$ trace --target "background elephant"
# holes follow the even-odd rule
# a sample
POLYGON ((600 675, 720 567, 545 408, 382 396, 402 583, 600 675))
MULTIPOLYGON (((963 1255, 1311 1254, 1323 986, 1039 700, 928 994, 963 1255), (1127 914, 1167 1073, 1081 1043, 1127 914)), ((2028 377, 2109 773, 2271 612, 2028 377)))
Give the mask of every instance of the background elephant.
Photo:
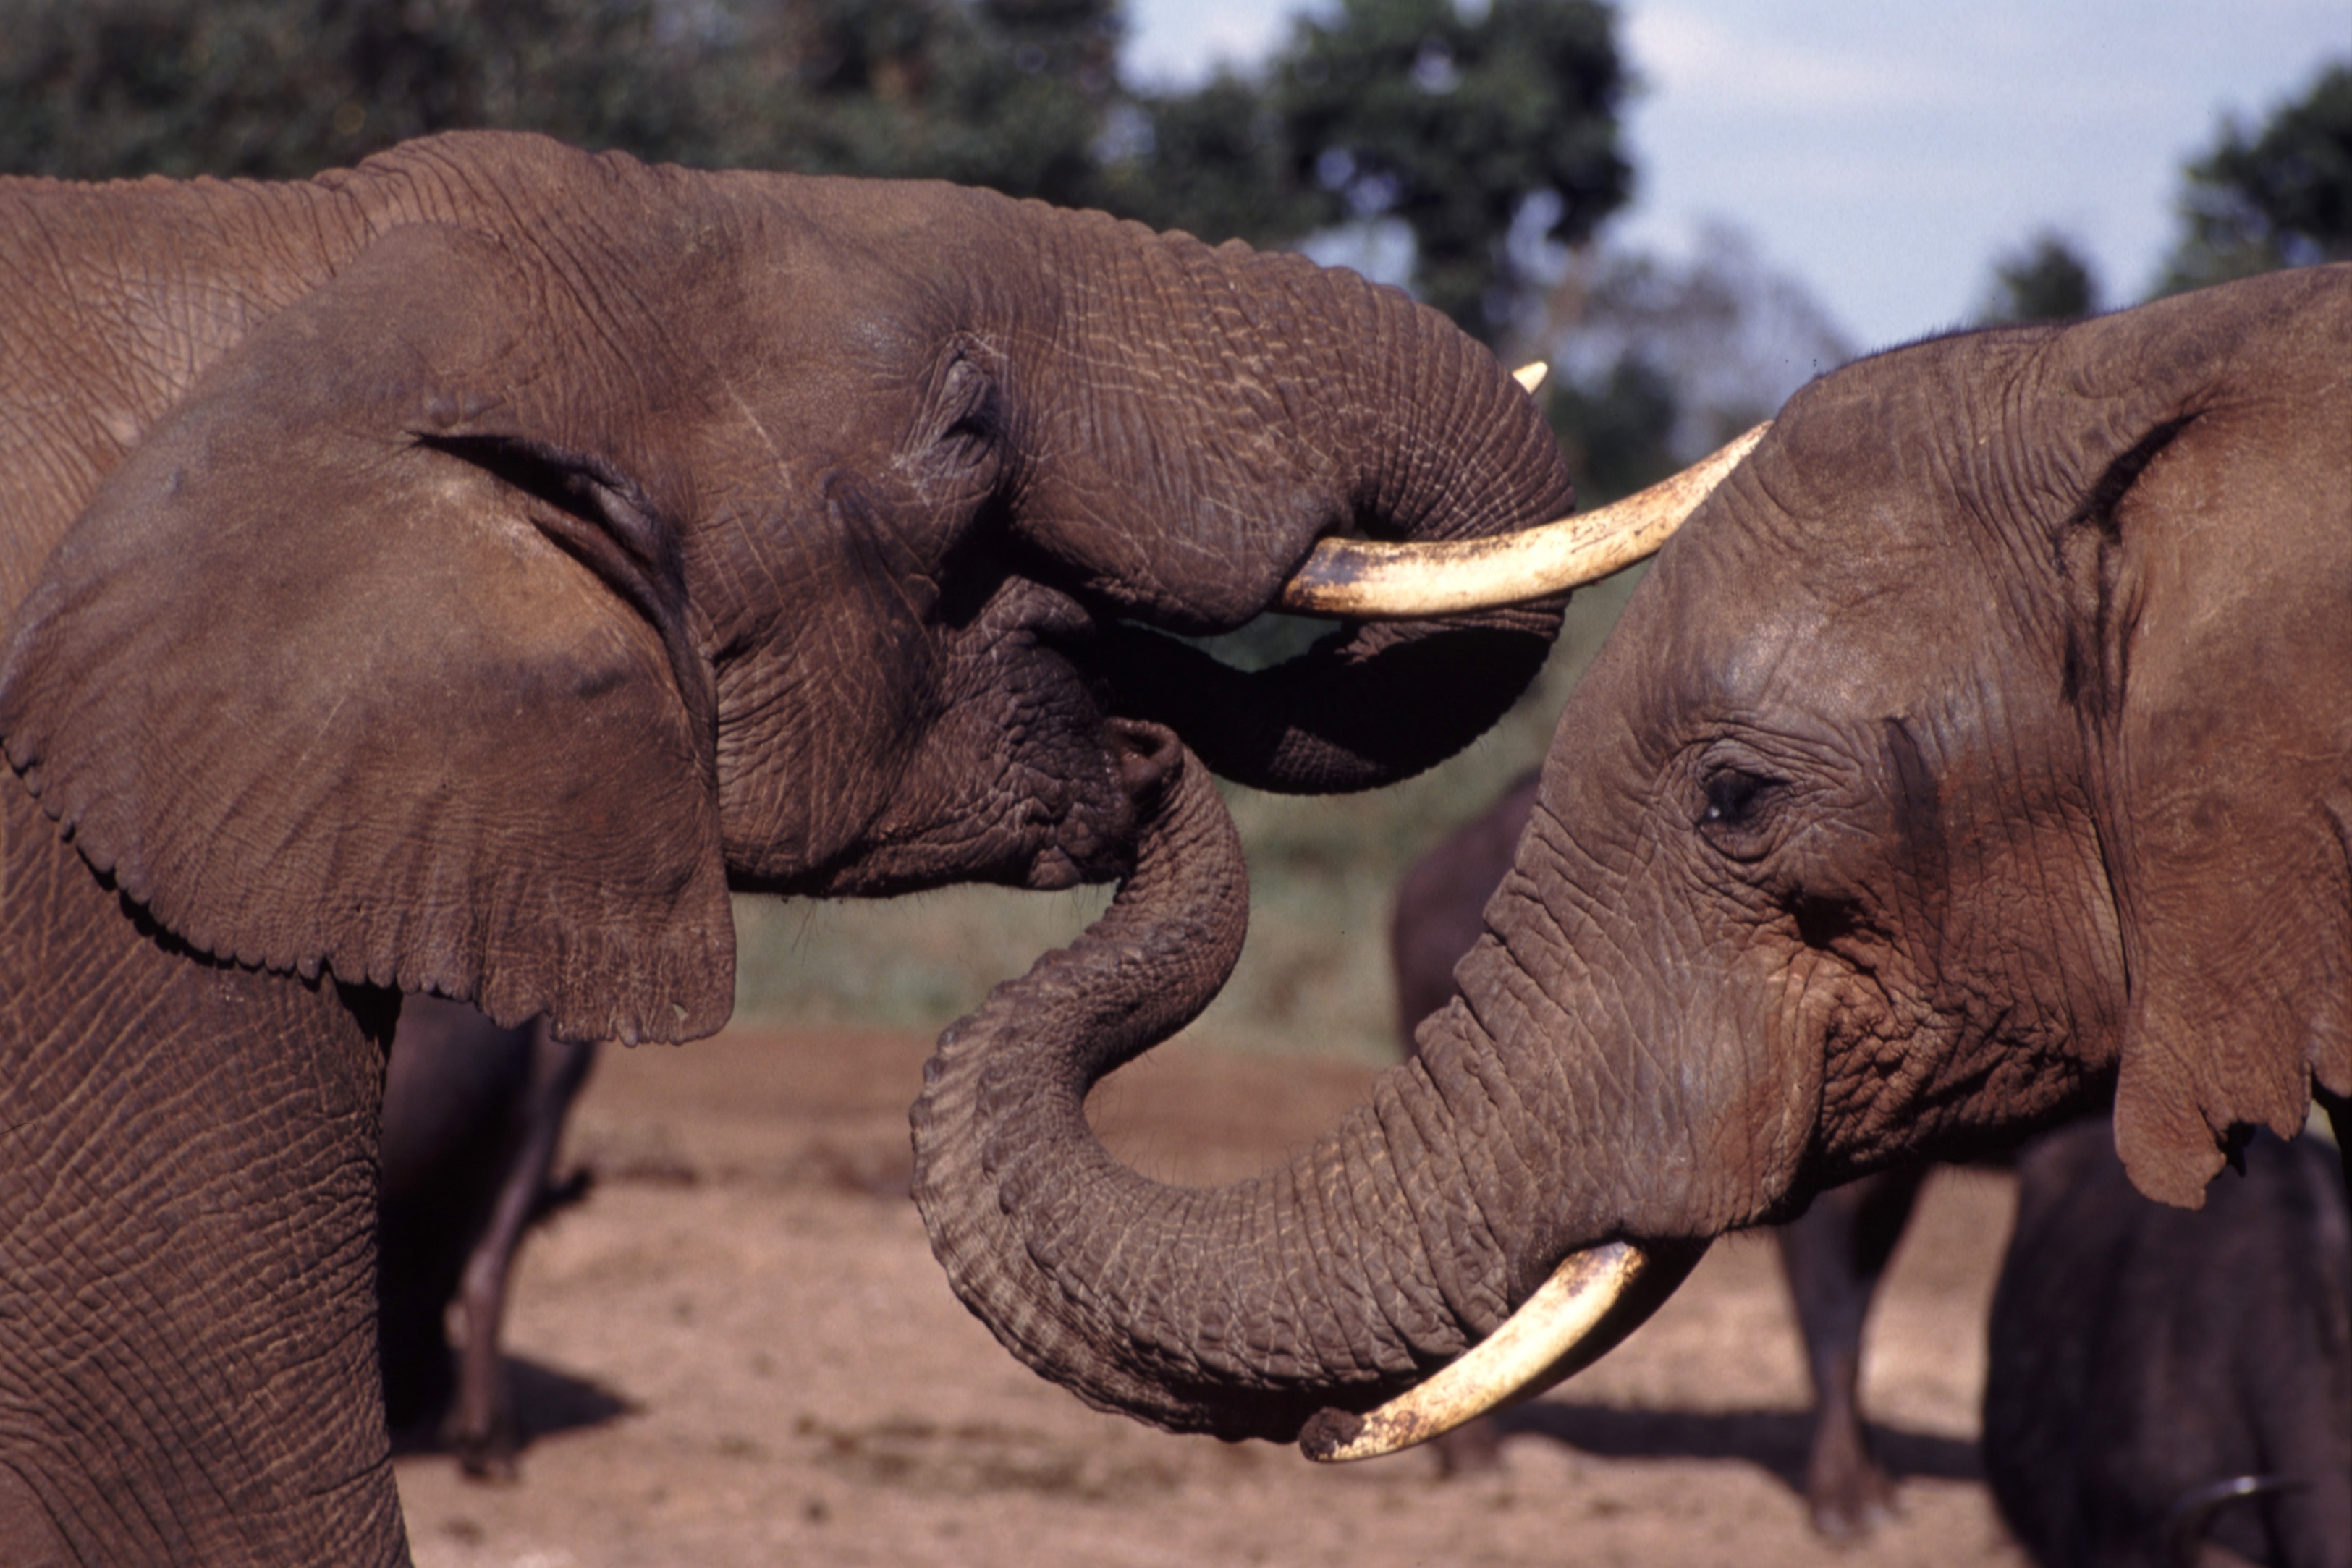
POLYGON ((1815 1193, 1906 1159, 1963 1156, 2112 1101, 2121 1157, 2142 1192, 2189 1207, 2251 1126, 2296 1134, 2316 1092, 2342 1113, 2352 1080, 2352 541, 2344 488, 2352 448, 2352 266, 2279 273, 2076 324, 1949 335, 1859 361, 1810 384, 1661 553, 1561 715, 1531 820, 1448 1007, 1421 1027, 1419 1051, 1322 1141, 1263 1178, 1207 1193, 1160 1187, 1108 1158, 1082 1119, 1087 1086, 1155 1038, 1177 988, 1222 977, 1126 962, 1222 896, 1199 857, 1142 864, 1096 927, 944 1035, 916 1114, 918 1188, 935 1250, 964 1301, 1030 1364, 1093 1401, 1174 1428, 1290 1437, 1331 1458, 1384 1451, 1571 1372, 1638 1324, 1722 1231, 1786 1218, 1815 1193), (1129 1009, 1108 1006, 1095 980, 1138 988, 1129 1009))
MULTIPOLYGON (((1913 1210, 1928 1166, 1907 1162, 1818 1195, 1803 1214, 1774 1230, 1813 1389, 1814 1416, 1804 1482, 1809 1516, 1816 1531, 1835 1540, 1867 1535, 1891 1510, 1895 1486, 1870 1451, 1859 1401, 1864 1331, 1873 1299, 1913 1210)), ((1486 934, 1482 910, 1503 879, 1536 801, 1539 772, 1531 768, 1486 809, 1454 831, 1412 865, 1400 883, 1389 929, 1401 1034, 1411 1056, 1417 1026, 1454 998, 1454 966, 1486 934)), ((1481 1417, 1435 1439, 1441 1465, 1448 1471, 1492 1462, 1496 1438, 1492 1422, 1481 1417)))
POLYGON ((585 1170, 556 1184, 551 1177, 568 1113, 594 1064, 595 1044, 559 1040, 540 1019, 505 1030, 472 1008, 432 996, 405 998, 387 1061, 382 1122, 377 1327, 387 1420, 394 1434, 425 1428, 448 1445, 467 1474, 482 1479, 512 1477, 520 1436, 500 1348, 509 1281, 521 1240, 531 1224, 586 1194, 585 1170), (463 1323, 457 1347, 450 1344, 448 1319, 453 1307, 463 1323))
POLYGON ((2177 1517, 2196 1493, 2237 1477, 2260 1476, 2285 1486, 2215 1508, 2207 1534, 2242 1560, 2289 1568, 2326 1568, 2352 1561, 2352 1228, 2335 1157, 2311 1139, 2289 1144, 2259 1135, 2241 1152, 2244 1175, 2217 1177, 2198 1212, 2149 1203, 2133 1187, 2102 1119, 2051 1134, 2019 1159, 2019 1215, 1992 1306, 1982 1443, 1994 1496, 2013 1533, 2044 1568, 2164 1568, 2198 1560, 2196 1539, 2166 1540, 2199 1521, 2177 1517))
MULTIPOLYGON (((1529 401, 1482 349, 1434 313, 1346 273, 967 190, 658 168, 519 135, 427 139, 302 184, 0 182, 0 606, 7 616, 0 683, 0 1556, 14 1561, 390 1562, 404 1552, 375 1368, 373 1236, 383 1052, 405 990, 471 1000, 506 1026, 544 1012, 558 1039, 678 1041, 716 1030, 732 1005, 732 890, 877 895, 972 880, 1050 890, 1124 874, 1208 766, 1275 789, 1367 788, 1450 754, 1500 714, 1544 657, 1557 607, 1339 629, 1293 661, 1242 674, 1162 634, 1223 631, 1257 615, 1323 536, 1461 538, 1554 517, 1572 500, 1561 457, 1529 401)), ((1201 951, 1238 944, 1246 909, 1239 882, 1201 951)))

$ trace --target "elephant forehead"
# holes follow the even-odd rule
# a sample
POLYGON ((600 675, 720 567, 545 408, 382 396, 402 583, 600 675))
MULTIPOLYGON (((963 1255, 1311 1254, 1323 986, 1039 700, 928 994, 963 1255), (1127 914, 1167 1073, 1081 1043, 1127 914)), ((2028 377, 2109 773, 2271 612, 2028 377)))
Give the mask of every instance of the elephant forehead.
POLYGON ((1716 538, 1691 540, 1698 548, 1660 561, 1658 589, 1672 629, 1665 643, 1675 651, 1667 674, 1702 704, 1751 712, 1799 706, 1826 718, 1843 714, 1864 719, 1910 709, 1927 694, 1964 680, 2002 640, 1986 635, 2003 597, 1970 551, 1927 549, 1905 537, 1860 500, 1854 516, 1816 520, 1817 538, 1792 545, 1783 530, 1717 530, 1716 538))

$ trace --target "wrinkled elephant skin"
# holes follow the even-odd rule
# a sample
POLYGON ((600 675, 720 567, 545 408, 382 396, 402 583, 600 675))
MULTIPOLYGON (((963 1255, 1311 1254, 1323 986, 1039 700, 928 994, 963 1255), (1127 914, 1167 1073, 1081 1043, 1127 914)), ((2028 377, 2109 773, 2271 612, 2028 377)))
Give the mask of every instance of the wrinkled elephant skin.
POLYGON ((1123 877, 1188 757, 1271 789, 1369 788, 1448 756, 1493 721, 1542 662, 1558 606, 1338 629, 1294 662, 1223 682, 1213 712, 1184 706, 1185 643, 1257 615, 1321 538, 1465 539, 1554 518, 1572 504, 1562 462, 1533 405, 1484 350, 1434 313, 1346 273, 958 188, 656 168, 528 136, 468 133, 422 141, 302 184, 0 182, 0 1560, 383 1563, 404 1554, 375 1370, 373 1223, 384 1051, 401 991, 472 1001, 505 1027, 544 1013, 562 1040, 688 1040, 719 1027, 733 1001, 732 891, 875 895, 971 880, 1048 889, 1123 877))
MULTIPOLYGON (((943 1051, 917 1118, 919 1197, 959 1292, 1034 1365, 1094 1402, 1179 1429, 1305 1438, 1314 1453, 1353 1457, 1427 1430, 1407 1393, 1489 1339, 1549 1281, 1596 1257, 1682 1260, 1723 1231, 1785 1218, 1815 1193, 1906 1159, 1965 1156, 2111 1102, 2120 1157, 2143 1194, 2190 1208, 2251 1127, 2297 1133, 2316 1093, 2337 1112, 2352 1081, 2352 267, 2268 275, 2079 323, 1954 334, 1863 360, 1811 383, 1664 549, 1561 716, 1531 819, 1446 1008, 1421 1027, 1417 1051, 1328 1137, 1264 1178, 1207 1194, 1106 1172, 1082 1122, 1040 1118, 1115 1061, 1053 1007, 992 1008, 986 1056, 943 1051), (966 1145, 984 1151, 987 1178, 921 1187, 923 1168, 968 1169, 966 1145)), ((1576 1362, 1581 1342, 1549 1340, 1533 1375, 1576 1362)), ((1580 1298, 1561 1324, 1596 1322, 1580 1298)))
MULTIPOLYGON (((1906 1163, 1819 1195, 1802 1215, 1774 1230, 1813 1390, 1814 1408, 1804 1484, 1810 1517, 1817 1533, 1849 1541, 1868 1534, 1893 1512, 1895 1484, 1871 1454, 1859 1401, 1865 1320, 1888 1262, 1906 1228, 1928 1166, 1906 1163)), ((1492 805, 1450 832, 1410 867, 1400 883, 1390 925, 1390 955, 1401 1030, 1411 1055, 1416 1029, 1454 997, 1454 967, 1486 932, 1482 911, 1505 876, 1536 803, 1540 774, 1532 769, 1511 783, 1492 805)), ((1484 1419, 1445 1435, 1436 1444, 1441 1467, 1446 1473, 1492 1464, 1499 1455, 1495 1423, 1484 1419)))

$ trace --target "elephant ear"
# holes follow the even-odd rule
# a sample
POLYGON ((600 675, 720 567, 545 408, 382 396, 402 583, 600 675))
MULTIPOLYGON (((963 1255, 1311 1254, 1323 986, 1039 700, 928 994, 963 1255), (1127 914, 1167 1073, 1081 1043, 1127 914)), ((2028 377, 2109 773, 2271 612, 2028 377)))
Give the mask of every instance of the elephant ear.
POLYGON ((2314 1079, 2338 1092, 2352 1083, 2352 530, 2346 528, 2344 476, 2352 473, 2352 271, 2267 281, 2090 324, 2120 336, 2136 318, 2164 311, 2165 353, 2135 357, 2139 402, 2166 401, 2128 432, 2061 547, 2078 602, 2068 675, 2103 781, 2095 810, 2119 913, 2128 985, 2116 1103, 2116 1144, 2136 1185, 2149 1197, 2193 1209, 2236 1142, 2255 1124, 2293 1137, 2306 1119, 2314 1079))
POLYGON ((492 239, 445 226, 393 229, 315 293, 260 323, 105 480, 20 608, 0 674, 0 731, 9 758, 91 865, 187 947, 228 961, 472 999, 504 1024, 544 1010, 572 1038, 683 1039, 715 1030, 731 1010, 733 943, 718 825, 712 676, 690 643, 678 551, 665 508, 625 448, 581 407, 641 386, 580 303, 492 239))

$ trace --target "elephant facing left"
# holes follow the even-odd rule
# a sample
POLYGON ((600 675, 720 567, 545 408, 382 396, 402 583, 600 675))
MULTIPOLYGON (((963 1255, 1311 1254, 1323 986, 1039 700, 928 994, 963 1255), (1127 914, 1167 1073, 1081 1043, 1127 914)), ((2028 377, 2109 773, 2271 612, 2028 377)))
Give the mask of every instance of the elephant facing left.
MULTIPOLYGON (((1565 467, 1533 406, 1481 348, 1433 312, 1346 273, 954 187, 683 172, 513 134, 428 139, 302 184, 0 182, 0 1561, 385 1563, 405 1555, 375 1373, 373 1234, 384 1050, 404 991, 472 1001, 506 1026, 543 1011, 562 1039, 678 1042, 715 1030, 733 999, 730 890, 877 895, 971 880, 1051 890, 1187 861, 1207 768, 1274 789, 1366 788, 1426 767, 1484 730, 1537 669, 1558 622, 1558 602, 1433 621, 1347 622, 1295 661, 1241 674, 1178 640, 1249 621, 1326 538, 1445 541, 1520 528, 1569 508, 1565 467)), ((1240 941, 1247 894, 1238 877, 1213 916, 1137 948, 1139 973, 1219 974, 1240 941)))

